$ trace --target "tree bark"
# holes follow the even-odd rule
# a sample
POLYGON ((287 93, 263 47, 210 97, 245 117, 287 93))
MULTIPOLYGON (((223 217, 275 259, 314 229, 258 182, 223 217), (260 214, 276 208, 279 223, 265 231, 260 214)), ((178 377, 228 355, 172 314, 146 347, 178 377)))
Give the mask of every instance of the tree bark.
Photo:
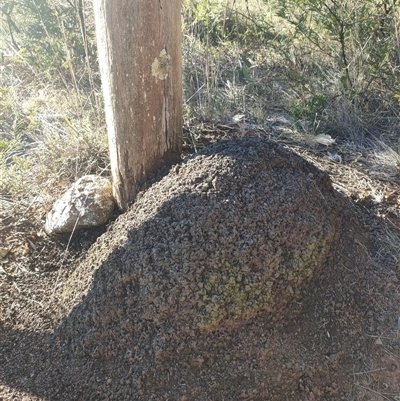
POLYGON ((178 161, 181 153, 182 139, 182 66, 181 43, 181 0, 94 0, 94 5, 99 61, 102 80, 109 144, 114 196, 119 207, 124 211, 135 198, 139 186, 149 174, 161 166, 178 161))

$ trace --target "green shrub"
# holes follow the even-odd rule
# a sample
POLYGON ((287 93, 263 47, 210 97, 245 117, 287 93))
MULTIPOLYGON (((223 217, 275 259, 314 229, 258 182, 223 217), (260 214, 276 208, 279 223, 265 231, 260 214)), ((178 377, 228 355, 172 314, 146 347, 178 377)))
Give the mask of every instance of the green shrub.
MULTIPOLYGON (((7 54, 12 48, 15 63, 19 60, 36 74, 46 72, 47 77, 53 80, 53 84, 59 82, 64 85, 68 85, 75 77, 77 70, 86 66, 90 59, 96 62, 95 57, 94 30, 88 28, 86 22, 83 1, 69 2, 64 2, 53 0, 6 0, 1 7, 3 18, 6 22, 3 26, 1 35, 7 39, 8 45, 7 54)), ((97 64, 93 63, 92 68, 97 64)))
POLYGON ((254 15, 247 9, 239 6, 235 6, 235 1, 231 2, 227 1, 223 2, 216 0, 193 0, 187 1, 184 5, 184 29, 192 36, 211 46, 215 46, 228 42, 234 42, 254 46, 265 40, 267 36, 271 37, 273 36, 269 29, 269 24, 263 14, 254 15))
POLYGON ((369 116, 374 113, 372 124, 376 124, 377 111, 383 117, 393 117, 399 111, 394 98, 400 79, 400 46, 398 34, 399 7, 396 0, 386 0, 379 2, 372 0, 278 0, 279 8, 278 15, 292 26, 289 49, 294 53, 291 69, 301 71, 302 82, 297 82, 303 86, 305 79, 312 98, 321 96, 331 100, 330 105, 346 104, 356 112, 366 124, 369 116), (338 103, 338 97, 343 98, 338 103))

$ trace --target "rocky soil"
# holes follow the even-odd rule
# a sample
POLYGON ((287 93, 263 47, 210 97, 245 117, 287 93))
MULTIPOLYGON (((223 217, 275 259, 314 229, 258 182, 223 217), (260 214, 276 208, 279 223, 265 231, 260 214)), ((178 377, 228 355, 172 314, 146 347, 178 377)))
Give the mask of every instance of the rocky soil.
MULTIPOLYGON (((33 248, 23 284, 18 281, 19 272, 4 264, 3 298, 0 347, 0 399, 53 400, 354 400, 400 400, 399 293, 400 266, 390 251, 386 226, 368 206, 368 200, 355 205, 319 167, 314 164, 287 148, 262 138, 247 138, 220 142, 186 159, 142 193, 130 210, 119 217, 90 248, 86 249, 99 232, 81 234, 72 241, 60 238, 56 241, 45 237, 36 243, 48 241, 41 251, 33 248), (69 254, 58 251, 68 244, 69 254)), ((334 177, 334 163, 327 163, 324 168, 334 177)))

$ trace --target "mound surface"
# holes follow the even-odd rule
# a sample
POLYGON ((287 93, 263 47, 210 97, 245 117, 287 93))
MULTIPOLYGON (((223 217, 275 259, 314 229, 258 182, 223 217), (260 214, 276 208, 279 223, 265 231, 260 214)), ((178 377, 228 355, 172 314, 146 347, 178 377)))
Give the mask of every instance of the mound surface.
MULTIPOLYGON (((330 261, 341 229, 341 204, 330 184, 329 177, 291 152, 264 140, 251 139, 221 143, 188 160, 151 188, 97 245, 84 263, 101 267, 98 272, 93 287, 79 311, 74 327, 74 333, 86 333, 90 327, 90 335, 84 335, 77 347, 93 356, 104 357, 122 352, 129 345, 109 341, 136 332, 140 335, 143 321, 178 332, 200 329, 211 330, 232 325, 241 325, 265 310, 271 318, 290 301, 299 296, 304 286, 318 273, 331 267, 330 261)), ((138 338, 130 336, 130 347, 138 338)))
POLYGON ((360 277, 356 268, 365 262, 367 256, 356 220, 343 199, 332 188, 328 176, 292 152, 263 139, 252 138, 224 142, 211 146, 172 169, 169 174, 142 194, 129 211, 120 217, 92 248, 65 285, 64 304, 73 308, 50 343, 46 364, 32 381, 31 388, 53 400, 218 400, 349 399, 355 366, 361 364, 364 335, 363 311, 358 306, 360 277), (336 388, 334 384, 339 378, 343 388, 336 388))

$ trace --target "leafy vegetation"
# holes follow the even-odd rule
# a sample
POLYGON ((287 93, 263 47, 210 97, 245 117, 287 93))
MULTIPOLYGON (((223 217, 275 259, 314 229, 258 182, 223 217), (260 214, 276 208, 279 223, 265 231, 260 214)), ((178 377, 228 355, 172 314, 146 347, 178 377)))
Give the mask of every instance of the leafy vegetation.
POLYGON ((364 128, 371 130, 381 129, 385 119, 395 117, 398 113, 398 103, 395 99, 399 84, 400 50, 399 21, 399 9, 396 0, 386 0, 382 2, 345 0, 281 0, 278 15, 291 25, 292 29, 289 42, 297 45, 292 51, 292 64, 303 80, 303 86, 309 90, 311 99, 323 97, 328 100, 332 109, 330 115, 332 122, 342 130, 351 133, 352 126, 346 126, 346 118, 343 122, 338 117, 345 111, 364 128), (309 57, 308 63, 304 59, 305 55, 309 57))
MULTIPOLYGON (((183 6, 183 31, 185 124, 189 126, 201 122, 227 119, 238 113, 243 113, 248 121, 263 125, 272 109, 288 113, 294 119, 296 128, 308 135, 329 134, 356 142, 369 135, 384 136, 386 143, 398 155, 400 148, 398 122, 400 107, 400 8, 397 0, 274 0, 185 0, 183 6)), ((108 155, 91 2, 80 0, 7 0, 2 3, 0 101, 0 180, 2 199, 17 197, 46 203, 64 185, 89 171, 108 175, 108 155)))

